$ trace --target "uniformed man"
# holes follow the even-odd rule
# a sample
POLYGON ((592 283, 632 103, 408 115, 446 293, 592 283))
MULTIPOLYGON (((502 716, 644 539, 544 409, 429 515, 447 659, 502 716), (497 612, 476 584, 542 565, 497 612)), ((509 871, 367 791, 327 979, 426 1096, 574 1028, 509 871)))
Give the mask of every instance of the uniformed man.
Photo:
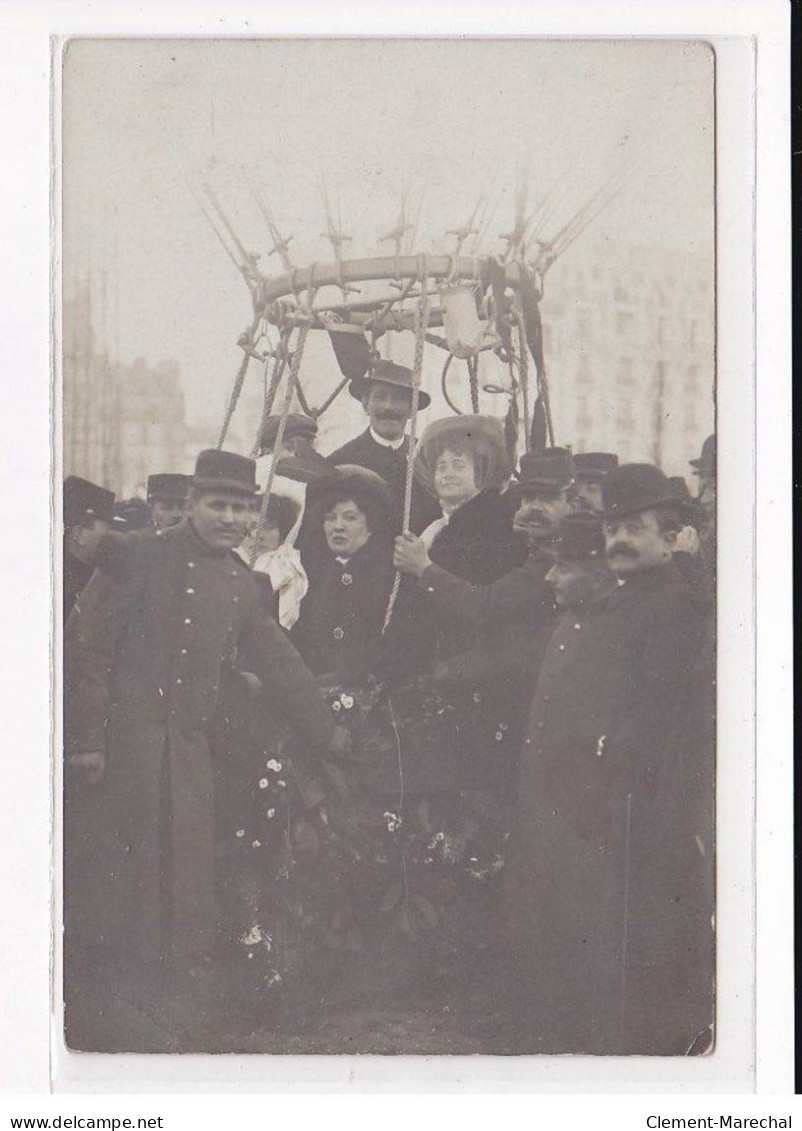
POLYGON ((618 466, 618 457, 614 453, 602 452, 574 453, 573 461, 575 480, 573 495, 573 510, 577 513, 601 514, 603 508, 601 490, 601 484, 606 474, 618 466))
MULTIPOLYGON (((99 953, 116 970, 182 972, 213 952, 218 939, 213 832, 213 737, 221 678, 235 666, 256 674, 306 740, 311 753, 342 749, 344 739, 306 666, 265 610, 251 572, 231 551, 242 539, 255 487, 255 462, 233 453, 207 450, 198 457, 187 520, 169 529, 106 537, 101 547, 96 574, 66 628, 65 655, 68 660, 64 718, 68 753, 65 849, 65 915, 68 961, 84 960, 94 973, 99 953)), ((74 1047, 97 1048, 97 1036, 70 1034, 68 1014, 68 1042, 74 1047)), ((136 981, 131 991, 136 998, 143 985, 136 981)))
POLYGON ((488 585, 477 585, 457 577, 433 563, 423 542, 409 532, 396 538, 395 565, 400 571, 417 577, 432 597, 453 615, 474 625, 497 630, 513 623, 527 622, 531 614, 539 621, 542 613, 549 613, 553 606, 551 590, 545 583, 545 575, 551 564, 550 559, 542 554, 541 547, 556 531, 571 509, 570 493, 573 480, 573 465, 570 452, 562 448, 554 448, 542 454, 525 454, 521 458, 517 481, 507 492, 517 504, 513 521, 517 530, 526 536, 531 551, 525 563, 488 585))
POLYGON ((180 523, 185 517, 192 480, 191 476, 172 473, 160 473, 149 476, 147 483, 147 501, 150 508, 152 525, 158 530, 165 530, 180 523))
POLYGON ((682 521, 682 503, 662 472, 652 465, 630 464, 609 473, 603 482, 605 555, 619 583, 599 601, 583 602, 582 611, 569 606, 547 647, 534 700, 525 755, 529 812, 518 843, 532 871, 530 898, 514 904, 510 933, 516 960, 516 994, 537 1021, 531 1051, 572 1053, 681 1055, 694 1045, 699 1014, 711 1002, 712 986, 701 1003, 695 969, 699 949, 693 939, 701 921, 696 909, 690 915, 684 895, 704 872, 694 821, 681 799, 694 782, 684 776, 672 748, 675 720, 688 671, 699 647, 700 618, 672 556, 682 521))
MULTIPOLYGON (((369 426, 363 433, 329 455, 328 459, 336 465, 351 464, 362 466, 381 476, 388 483, 397 513, 397 530, 402 516, 409 442, 405 430, 412 411, 412 370, 389 361, 378 360, 366 376, 352 379, 348 385, 351 396, 360 401, 368 417, 369 426)), ((439 506, 415 483, 413 487, 410 530, 418 534, 440 516, 439 506)), ((425 410, 430 403, 430 396, 422 389, 418 395, 418 410, 425 410)))
POLYGON ((111 527, 115 511, 115 493, 77 476, 70 476, 64 481, 63 492, 64 544, 63 565, 63 613, 65 622, 80 594, 87 584, 92 574, 97 553, 101 540, 111 527))

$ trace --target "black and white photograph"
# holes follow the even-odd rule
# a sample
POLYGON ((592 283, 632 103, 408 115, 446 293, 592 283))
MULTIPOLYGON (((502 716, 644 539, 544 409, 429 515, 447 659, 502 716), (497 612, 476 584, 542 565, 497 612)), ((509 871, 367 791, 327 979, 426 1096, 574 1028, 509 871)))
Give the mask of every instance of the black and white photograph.
POLYGON ((60 148, 57 463, 62 525, 55 536, 63 770, 56 1039, 71 1053, 703 1058, 716 1053, 716 611, 717 607, 716 52, 704 39, 76 38, 58 43, 60 148))

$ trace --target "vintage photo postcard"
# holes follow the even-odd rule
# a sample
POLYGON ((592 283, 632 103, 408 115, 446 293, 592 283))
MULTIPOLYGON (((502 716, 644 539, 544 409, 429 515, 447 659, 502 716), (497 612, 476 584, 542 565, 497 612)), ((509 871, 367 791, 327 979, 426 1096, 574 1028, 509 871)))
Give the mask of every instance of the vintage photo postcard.
POLYGON ((60 153, 59 528, 60 612, 63 782, 56 1038, 71 1053, 355 1054, 703 1058, 716 1054, 716 764, 717 455, 715 49, 702 39, 197 39, 76 37, 58 44, 60 153))

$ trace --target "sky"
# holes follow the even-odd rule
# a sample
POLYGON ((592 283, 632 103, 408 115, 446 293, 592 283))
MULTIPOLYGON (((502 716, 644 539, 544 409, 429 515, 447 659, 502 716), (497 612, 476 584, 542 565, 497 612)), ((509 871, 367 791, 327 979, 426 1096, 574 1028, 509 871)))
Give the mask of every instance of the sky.
MULTIPOLYGON (((413 40, 276 40, 72 40, 64 51, 62 100, 64 292, 68 296, 92 273, 97 335, 119 360, 179 361, 190 422, 219 419, 241 354, 235 343, 252 315, 248 290, 198 209, 192 192, 205 178, 212 184, 247 249, 262 253, 261 269, 279 274, 267 232, 246 187, 243 170, 258 178, 298 266, 331 261, 319 180, 323 176, 338 219, 350 237, 346 256, 387 254, 389 245, 378 241, 396 222, 405 185, 423 203, 416 250, 452 250, 447 230, 465 222, 482 194, 497 203, 482 251, 500 249, 499 234, 510 227, 516 183, 523 176, 532 200, 556 184, 555 230, 617 169, 628 169, 625 187, 594 225, 593 240, 710 253, 713 233, 713 56, 706 44, 680 41, 413 40)), ((313 364, 330 364, 318 344, 309 348, 313 364)), ((589 255, 584 236, 565 255, 589 255)))

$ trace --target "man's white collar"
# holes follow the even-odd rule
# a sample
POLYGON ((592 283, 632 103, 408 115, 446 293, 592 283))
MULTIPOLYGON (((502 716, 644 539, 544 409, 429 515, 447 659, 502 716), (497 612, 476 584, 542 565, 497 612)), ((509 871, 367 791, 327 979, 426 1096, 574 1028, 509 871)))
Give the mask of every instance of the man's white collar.
POLYGON ((404 434, 397 440, 390 440, 382 437, 370 426, 369 428, 370 434, 375 442, 380 446, 394 450, 399 450, 403 446, 405 438, 404 434))

